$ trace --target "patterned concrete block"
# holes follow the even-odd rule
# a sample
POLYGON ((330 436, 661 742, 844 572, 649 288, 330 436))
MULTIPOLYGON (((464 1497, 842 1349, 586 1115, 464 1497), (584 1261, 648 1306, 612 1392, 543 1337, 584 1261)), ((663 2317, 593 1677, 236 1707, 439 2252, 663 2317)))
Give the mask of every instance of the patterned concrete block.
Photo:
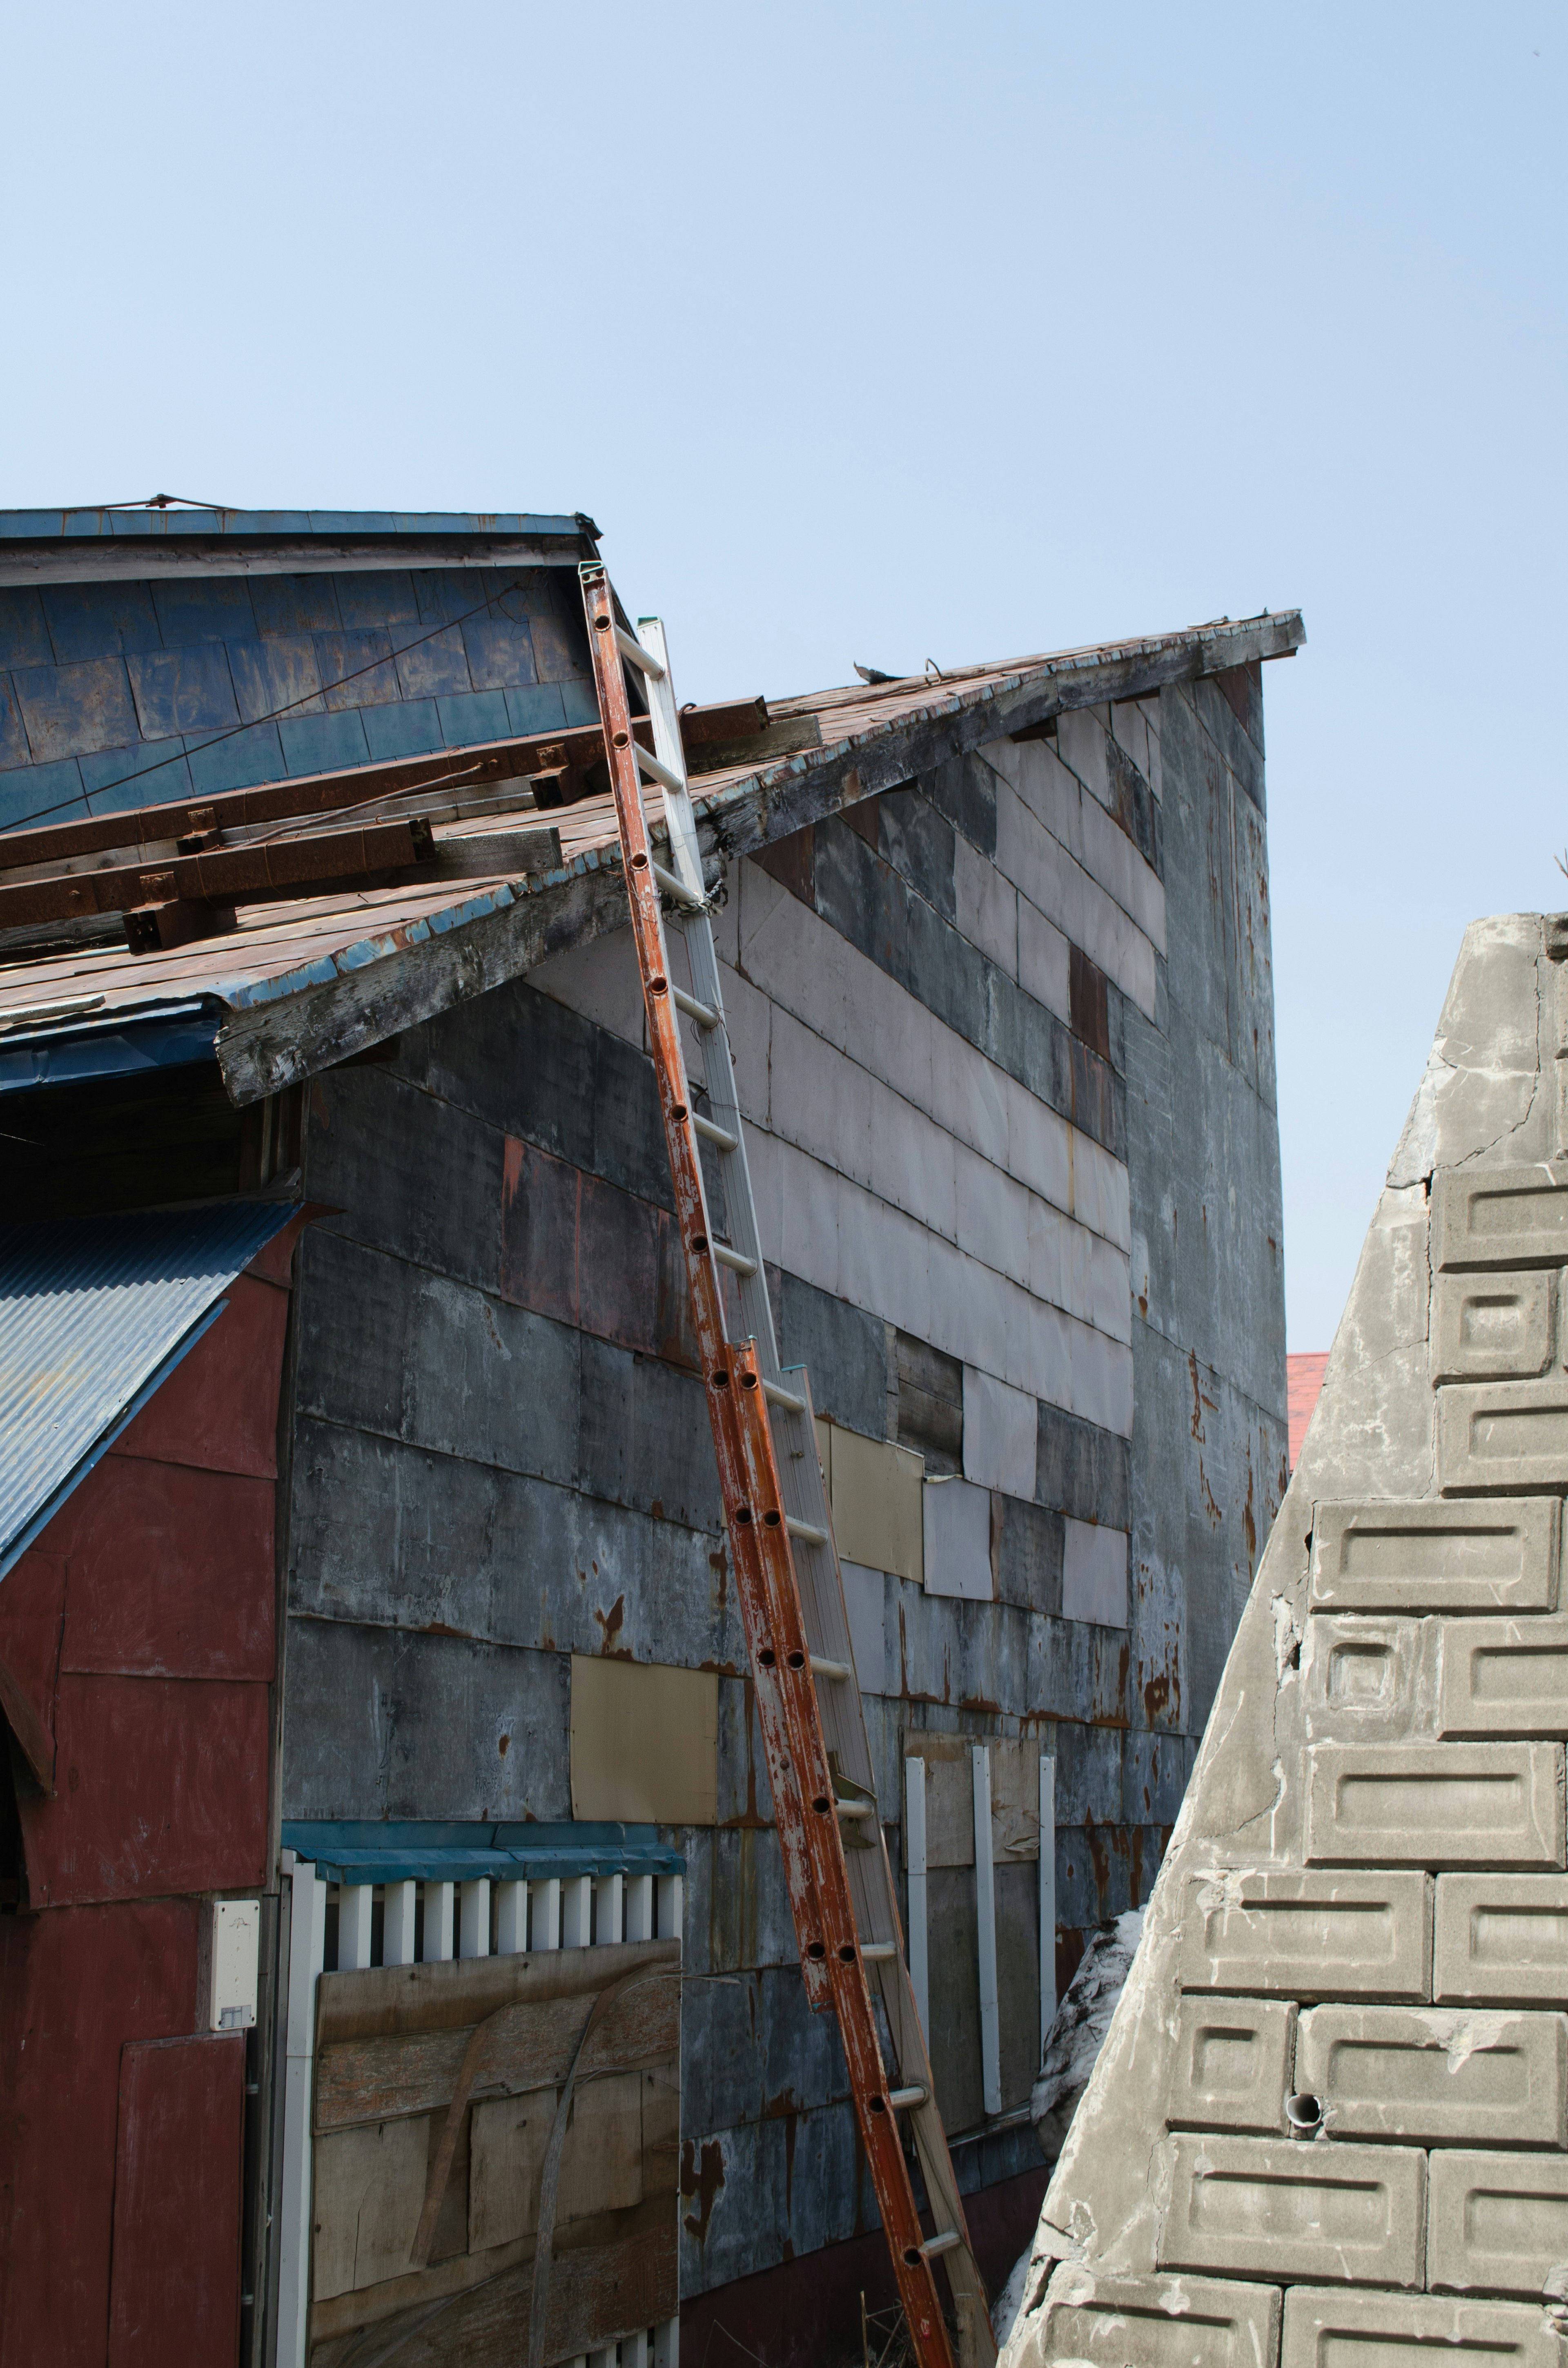
POLYGON ((1542 1381, 1450 1385, 1439 1391, 1437 1400, 1437 1479, 1443 1493, 1568 1488, 1568 1375, 1560 1373, 1542 1381))
POLYGON ((1277 1993, 1307 1999, 1359 1998, 1416 2002, 1427 1998, 1431 1945, 1431 1886, 1421 1873, 1311 1873, 1218 1869, 1188 1877, 1183 1905, 1179 1976, 1182 1989, 1277 1993))
POLYGON ((1311 1609, 1348 1612, 1541 1611, 1556 1607, 1560 1503, 1544 1497, 1485 1505, 1411 1501, 1319 1503, 1314 1508, 1311 1609))
POLYGON ((1471 2000, 1512 2004, 1559 2003, 1568 1997, 1568 1879, 1560 1876, 1488 1873, 1443 1874, 1437 1884, 1432 1996, 1438 2000, 1471 2000))
POLYGON ((1446 2012, 1403 2008, 1329 2005, 1310 2009, 1301 2019, 1295 2062, 1295 2089, 1318 2098, 1329 2135, 1438 2145, 1560 2146, 1564 2141, 1568 2078, 1568 2019, 1560 2014, 1499 2014, 1470 2009, 1446 2012))
POLYGON ((1540 1376, 1551 1358, 1553 1276, 1548 1271, 1438 1277, 1433 1293, 1433 1379, 1435 1383, 1540 1376))
POLYGON ((1240 1998, 1213 1998, 1194 1995, 1179 1999, 1176 2054, 1166 2118, 1172 2125, 1284 2135, 1284 2100, 1290 2082, 1297 2014, 1294 2004, 1240 1998))
POLYGON ((1454 2151, 1434 2153, 1431 2164, 1428 2239, 1434 2287, 1540 2297, 1548 2276, 1568 2263, 1568 2156, 1454 2151))
POLYGON ((1276 2287, 1181 2278, 1115 2278, 1094 2274, 1073 2264, 1062 2264, 1053 2274, 1046 2297, 1015 2358, 1015 2368, 1043 2368, 1057 2362, 1090 2362, 1093 2368, 1271 2368, 1278 2353, 1280 2296, 1276 2287))
POLYGON ((1313 1863, 1370 1862, 1382 1866, 1463 1867, 1469 1865, 1561 1867, 1565 1858, 1561 1748, 1546 1743, 1452 1744, 1393 1747, 1313 1746, 1309 1752, 1308 1861, 1313 1863))
POLYGON ((1423 1626, 1417 1619, 1325 1614, 1309 1620, 1301 1654, 1305 1731, 1309 1741, 1363 1743, 1400 1741, 1421 1730, 1423 1626))
POLYGON ((1568 1173, 1532 1166, 1435 1174, 1432 1188, 1432 1243, 1434 1269, 1552 1267, 1568 1263, 1568 1173))
POLYGON ((1568 1735, 1568 1617, 1460 1620, 1439 1623, 1440 1680, 1437 1709, 1437 1731, 1444 1736, 1568 1735))
POLYGON ((1419 2368, 1423 2358, 1444 2368, 1461 2359, 1467 2368, 1559 2368, 1562 2345, 1540 2310, 1513 2305, 1460 2302, 1431 2296, 1300 2286, 1285 2296, 1280 2368, 1419 2368))
POLYGON ((1423 2283, 1426 2211, 1426 2158, 1418 2149, 1179 2134, 1165 2142, 1171 2187, 1158 2243, 1158 2265, 1288 2281, 1335 2281, 1419 2288, 1423 2283))

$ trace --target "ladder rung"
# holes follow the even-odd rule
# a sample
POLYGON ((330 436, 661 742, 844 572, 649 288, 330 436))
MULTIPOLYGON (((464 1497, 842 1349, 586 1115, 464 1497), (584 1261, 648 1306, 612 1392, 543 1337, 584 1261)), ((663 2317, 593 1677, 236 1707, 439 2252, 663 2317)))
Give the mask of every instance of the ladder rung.
POLYGON ((895 1944, 890 1941, 864 1943, 861 1949, 861 1957, 868 1962, 879 1962, 892 1960, 898 1954, 895 1944))
POLYGON ((847 1680, 854 1674, 849 1664, 812 1655, 811 1658, 811 1668, 813 1675, 835 1680, 847 1680))
POLYGON ((877 1813, 877 1805, 874 1801, 848 1800, 839 1799, 835 1802, 838 1816, 857 1819, 875 1819, 877 1813))
POLYGON ((757 1262, 725 1245, 715 1242, 712 1246, 712 1254, 719 1262, 744 1277, 750 1277, 757 1272, 757 1262))
POLYGON ((638 743, 633 742, 634 752, 639 765, 643 773, 667 790, 677 793, 685 791, 687 786, 682 777, 665 766, 638 743))
POLYGON ((676 985, 670 989, 676 1007, 702 1029, 715 1030, 720 1024, 719 1013, 676 985))
POLYGON ((694 1112, 691 1124, 699 1137, 713 1144, 722 1151, 733 1152, 737 1148, 737 1137, 710 1121, 694 1112))
POLYGON ((916 2085, 890 2091, 889 2103, 894 2111, 904 2110, 926 2104, 928 2093, 924 2087, 916 2085))
POLYGON ((959 2232, 950 2230, 935 2235, 919 2247, 920 2253, 928 2260, 960 2246, 963 2240, 959 2232))
POLYGON ((621 655, 653 680, 664 680, 665 669, 643 646, 639 641, 618 626, 615 629, 615 642, 621 655))
POLYGON ((676 875, 655 860, 651 860, 651 868, 655 881, 662 892, 691 911, 702 911, 705 900, 694 893, 676 875))
POLYGON ((790 1517, 786 1517, 786 1527, 790 1535, 812 1545, 825 1546, 829 1543, 829 1535, 826 1530, 820 1526, 790 1517))
POLYGON ((803 1398, 787 1390, 780 1384, 764 1380, 763 1386, 765 1395, 770 1403, 792 1413, 801 1414, 805 1411, 805 1402, 803 1398))

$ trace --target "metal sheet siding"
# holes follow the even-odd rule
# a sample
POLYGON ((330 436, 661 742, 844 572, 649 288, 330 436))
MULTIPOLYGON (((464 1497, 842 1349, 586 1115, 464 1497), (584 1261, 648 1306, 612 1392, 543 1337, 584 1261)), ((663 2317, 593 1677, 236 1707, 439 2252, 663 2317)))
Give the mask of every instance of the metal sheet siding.
POLYGON ((73 1475, 237 1275, 295 1213, 289 1204, 239 1201, 175 1215, 154 1212, 0 1228, 0 1568, 41 1509, 57 1498, 73 1475))

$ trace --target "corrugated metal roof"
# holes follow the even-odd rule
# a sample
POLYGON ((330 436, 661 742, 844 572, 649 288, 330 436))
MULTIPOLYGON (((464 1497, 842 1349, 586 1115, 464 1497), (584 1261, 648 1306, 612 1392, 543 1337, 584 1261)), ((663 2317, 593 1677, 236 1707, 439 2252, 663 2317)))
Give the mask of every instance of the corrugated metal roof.
POLYGON ((150 503, 0 511, 0 539, 152 537, 163 541, 196 535, 236 538, 312 535, 338 536, 573 535, 594 529, 584 514, 446 513, 321 510, 257 511, 177 502, 164 508, 150 503))
POLYGON ((152 1384, 182 1352, 231 1281, 297 1212, 287 1202, 233 1201, 183 1212, 138 1212, 0 1228, 0 1574, 102 1452, 152 1384))

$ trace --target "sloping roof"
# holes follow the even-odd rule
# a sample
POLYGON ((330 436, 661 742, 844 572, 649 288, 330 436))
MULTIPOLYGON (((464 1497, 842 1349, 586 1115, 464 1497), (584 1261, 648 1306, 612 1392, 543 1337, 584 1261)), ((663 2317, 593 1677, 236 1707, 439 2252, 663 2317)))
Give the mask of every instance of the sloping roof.
MULTIPOLYGON (((548 956, 619 925, 626 916, 612 803, 607 794, 550 813, 560 828, 561 865, 523 878, 460 880, 244 906, 233 934, 139 957, 119 947, 80 950, 0 966, 0 1026, 85 997, 105 1012, 177 996, 212 995, 233 1015, 218 1035, 218 1053, 232 1096, 244 1104, 446 1008, 528 971, 548 956)), ((1068 710, 1146 695, 1165 685, 1292 653, 1306 637, 1297 610, 1146 638, 965 669, 935 681, 921 677, 768 702, 774 724, 809 722, 821 743, 765 762, 734 762, 693 782, 704 853, 738 857, 960 753, 1068 710)), ((495 829, 517 828, 516 814, 491 817, 495 829)))
POLYGON ((1330 1358, 1321 1400, 1234 1639, 1129 1980, 1044 2202, 1031 2290, 1007 2356, 1012 2368, 1065 2362, 1298 2368, 1467 2351, 1518 2365, 1556 2357, 1563 2317, 1568 2054, 1563 2016, 1568 1897, 1562 1784, 1568 1621, 1560 1608, 1561 1500, 1568 1484, 1568 1380, 1562 1364, 1562 1264, 1568 1237, 1568 1167, 1553 1074, 1564 1053, 1563 925, 1527 915, 1475 924, 1466 935, 1426 1072, 1390 1169, 1330 1358))
POLYGON ((176 1213, 146 1212, 0 1227, 0 1574, 4 1573, 197 1336, 226 1286, 298 1212, 283 1202, 234 1201, 176 1213))

